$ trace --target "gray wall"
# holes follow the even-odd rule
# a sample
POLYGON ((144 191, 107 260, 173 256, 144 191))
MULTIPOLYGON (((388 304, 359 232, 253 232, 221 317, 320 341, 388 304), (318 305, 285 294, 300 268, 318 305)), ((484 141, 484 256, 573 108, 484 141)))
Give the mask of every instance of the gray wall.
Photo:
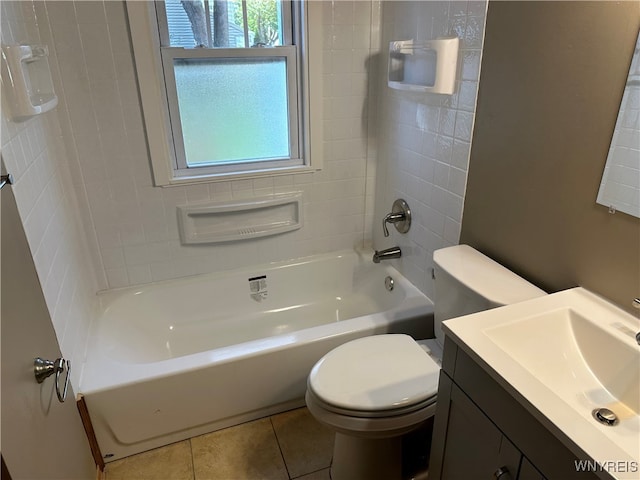
POLYGON ((633 297, 640 295, 640 220, 622 213, 612 215, 595 202, 640 22, 640 2, 491 2, 489 6, 475 126, 460 243, 467 243, 494 258, 548 291, 555 291, 579 285, 591 290, 630 310, 633 297))

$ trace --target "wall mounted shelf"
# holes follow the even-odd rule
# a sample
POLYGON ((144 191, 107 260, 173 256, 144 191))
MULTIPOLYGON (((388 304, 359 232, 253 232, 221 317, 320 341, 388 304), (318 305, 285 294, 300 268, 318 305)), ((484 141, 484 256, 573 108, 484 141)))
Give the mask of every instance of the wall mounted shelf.
POLYGON ((6 45, 1 48, 4 59, 2 71, 3 81, 9 88, 7 92, 12 114, 14 120, 23 120, 51 110, 58 104, 58 98, 54 91, 48 60, 48 47, 44 45, 6 45))
POLYGON ((388 68, 388 86, 393 89, 425 93, 446 94, 450 95, 454 93, 456 76, 459 41, 458 37, 444 37, 421 43, 416 43, 412 40, 390 42, 388 68))
POLYGON ((274 235, 283 233, 301 228, 303 223, 302 212, 302 193, 291 194, 215 203, 190 205, 177 207, 179 230, 183 244, 217 243, 242 240, 274 235))

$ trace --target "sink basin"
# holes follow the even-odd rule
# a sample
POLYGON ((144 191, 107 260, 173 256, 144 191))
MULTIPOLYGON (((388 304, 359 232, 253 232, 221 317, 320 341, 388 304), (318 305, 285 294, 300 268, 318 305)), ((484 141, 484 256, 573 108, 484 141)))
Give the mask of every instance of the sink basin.
POLYGON ((450 320, 444 322, 445 332, 455 337, 467 347, 468 352, 488 365, 510 386, 523 396, 547 419, 560 429, 578 446, 596 461, 640 462, 640 348, 634 337, 640 329, 640 320, 582 288, 576 288, 532 300, 450 320), (593 413, 595 409, 609 409, 617 418, 614 426, 598 422, 593 413))
POLYGON ((485 329, 484 333, 499 347, 534 376, 575 408, 606 407, 613 411, 621 420, 640 415, 640 347, 635 342, 635 333, 621 322, 599 325, 596 319, 587 318, 570 308, 562 308, 499 326, 485 329), (626 339, 627 334, 633 340, 633 344, 626 339), (620 331, 624 335, 615 335, 620 331))

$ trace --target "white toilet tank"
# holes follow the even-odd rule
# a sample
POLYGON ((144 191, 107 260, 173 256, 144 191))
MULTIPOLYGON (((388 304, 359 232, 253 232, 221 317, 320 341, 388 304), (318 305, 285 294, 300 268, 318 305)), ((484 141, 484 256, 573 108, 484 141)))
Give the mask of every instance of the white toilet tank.
POLYGON ((525 280, 493 260, 467 245, 458 245, 434 251, 435 277, 435 296, 434 327, 437 341, 442 346, 444 342, 444 336, 441 325, 444 320, 477 312, 546 295, 544 291, 525 280))

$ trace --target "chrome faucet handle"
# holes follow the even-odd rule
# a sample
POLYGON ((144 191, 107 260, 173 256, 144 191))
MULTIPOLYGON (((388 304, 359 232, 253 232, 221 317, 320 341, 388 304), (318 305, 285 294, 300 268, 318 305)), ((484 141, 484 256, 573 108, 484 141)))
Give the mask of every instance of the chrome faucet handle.
POLYGON ((408 232, 411 224, 411 212, 407 203, 402 199, 398 199, 394 201, 392 208, 392 212, 386 215, 383 219, 382 223, 384 236, 389 237, 389 232, 387 227, 387 223, 392 223, 398 232, 403 234, 408 232))
POLYGON ((400 212, 401 213, 390 213, 385 216, 382 222, 384 236, 387 237, 390 235, 387 227, 387 223, 392 223, 394 224, 398 222, 404 221, 406 217, 404 213, 400 212))

